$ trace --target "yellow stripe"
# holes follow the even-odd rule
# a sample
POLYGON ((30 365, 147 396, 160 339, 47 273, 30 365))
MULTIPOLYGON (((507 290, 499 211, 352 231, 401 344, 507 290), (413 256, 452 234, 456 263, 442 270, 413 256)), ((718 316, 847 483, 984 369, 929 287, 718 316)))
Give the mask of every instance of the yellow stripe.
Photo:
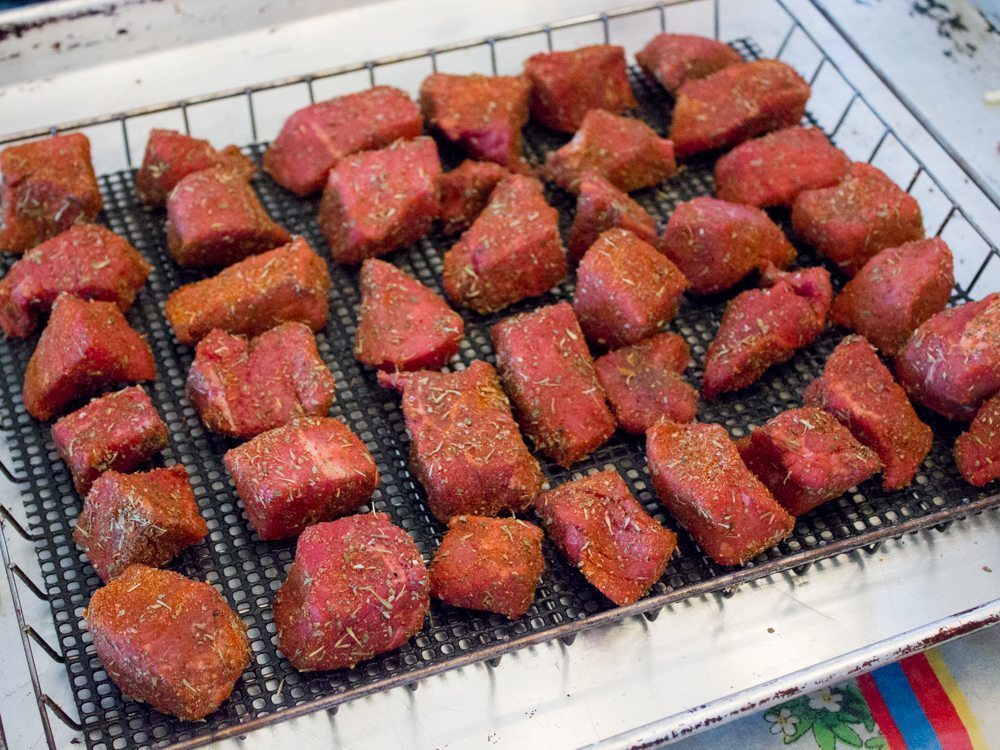
POLYGON ((925 655, 940 683, 945 690, 966 729, 974 750, 989 750, 978 723, 962 691, 952 676, 937 648, 926 651, 925 655))

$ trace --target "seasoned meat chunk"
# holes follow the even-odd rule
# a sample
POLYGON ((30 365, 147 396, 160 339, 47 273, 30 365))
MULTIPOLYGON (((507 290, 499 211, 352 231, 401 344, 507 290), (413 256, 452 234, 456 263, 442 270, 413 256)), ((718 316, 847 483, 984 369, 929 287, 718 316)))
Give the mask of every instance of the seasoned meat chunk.
POLYGON ((440 174, 438 178, 439 210, 443 233, 447 235, 459 234, 470 227, 486 206, 494 189, 503 179, 511 174, 508 170, 495 163, 467 159, 451 171, 440 174))
POLYGON ((604 231, 616 228, 628 230, 644 241, 655 246, 659 245, 658 230, 654 220, 642 206, 599 174, 587 173, 581 176, 574 219, 570 232, 568 247, 570 258, 577 262, 604 231))
POLYGON ((444 522, 457 515, 497 515, 505 511, 517 512, 527 508, 540 491, 543 478, 538 462, 530 453, 521 436, 495 370, 487 363, 476 359, 467 369, 453 373, 418 372, 379 375, 379 382, 401 391, 403 412, 410 437, 410 467, 427 494, 429 508, 436 518, 444 522))
POLYGON ((646 73, 652 76, 673 95, 688 81, 702 79, 727 66, 743 62, 743 58, 735 50, 724 43, 706 37, 695 35, 662 33, 655 36, 643 49, 636 53, 636 60, 646 73))
POLYGON ((995 394, 981 406, 975 418, 970 425, 968 430, 956 439, 953 450, 954 458, 960 472, 969 483, 980 487, 1000 478, 1000 394, 995 394))

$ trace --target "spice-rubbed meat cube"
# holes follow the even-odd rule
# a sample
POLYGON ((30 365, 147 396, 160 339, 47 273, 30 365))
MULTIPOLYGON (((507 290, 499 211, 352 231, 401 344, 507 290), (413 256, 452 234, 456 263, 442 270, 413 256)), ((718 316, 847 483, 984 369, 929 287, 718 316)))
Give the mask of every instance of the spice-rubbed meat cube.
POLYGON ((725 309, 720 326, 706 354, 702 391, 706 399, 711 399, 721 393, 739 390, 757 381, 769 367, 787 361, 799 349, 811 343, 823 331, 833 293, 829 274, 824 268, 814 267, 793 273, 776 272, 765 276, 764 281, 770 288, 747 290, 731 300, 725 309))
POLYGON ((836 186, 803 191, 795 199, 792 210, 792 224, 795 234, 833 262, 847 274, 853 277, 867 261, 881 250, 925 238, 920 205, 879 169, 864 163, 853 163, 846 177, 836 186))
POLYGON ((369 499, 379 483, 379 473, 373 457, 358 437, 340 421, 325 416, 299 419, 264 433, 226 453, 224 460, 252 526, 264 541, 297 535, 311 524, 349 514, 369 499))
POLYGON ((571 565, 575 566, 593 586, 617 605, 630 604, 640 599, 663 574, 676 547, 676 535, 662 526, 645 511, 632 495, 619 474, 613 470, 608 470, 568 482, 542 494, 536 501, 535 508, 549 537, 571 565))
POLYGON ((59 413, 72 402, 90 396, 116 383, 133 383, 155 379, 155 365, 149 345, 141 335, 130 327, 120 309, 112 302, 86 301, 63 293, 55 301, 49 321, 42 333, 25 371, 23 393, 25 409, 36 419, 47 420, 59 413))
POLYGON ((896 373, 900 382, 912 399, 950 419, 968 421, 974 417, 982 403, 1000 389, 1000 293, 993 293, 980 300, 966 303, 941 311, 919 326, 901 350, 896 360, 896 373))
POLYGON ((148 704, 158 711, 189 721, 199 720, 212 713, 229 697, 236 682, 250 662, 251 653, 245 625, 218 592, 209 584, 192 580, 177 573, 141 565, 131 565, 123 574, 95 592, 84 614, 93 645, 104 669, 125 696, 148 704))
POLYGON ((105 471, 112 470, 123 472, 134 469, 166 448, 168 444, 168 430, 149 397, 141 387, 133 386, 93 400, 85 406, 55 422, 52 428, 52 436, 57 452, 70 470, 77 493, 86 495, 94 481, 105 471))
POLYGON ((599 109, 618 114, 633 108, 637 104, 629 83, 623 47, 604 44, 583 47, 570 51, 559 51, 534 54, 525 61, 524 73, 531 84, 530 111, 533 118, 549 128, 566 133, 574 133, 580 126, 588 110, 599 109))
POLYGON ((382 148, 402 138, 415 138, 421 134, 423 125, 419 110, 407 93, 399 89, 386 86, 377 86, 365 91, 346 95, 308 106, 292 114, 286 121, 274 142, 270 145, 263 158, 264 169, 282 186, 301 196, 322 190, 330 170, 345 156, 360 151, 382 148))
POLYGON ((457 353, 464 329, 464 322, 439 295, 391 264, 370 258, 363 263, 360 274, 361 303, 353 353, 360 362, 388 371, 401 370, 440 369, 457 353))
POLYGON ((417 241, 427 234, 438 215, 437 181, 441 168, 436 143, 428 136, 407 141, 399 141, 384 149, 359 153, 344 158, 330 171, 319 210, 318 222, 328 243, 332 259, 340 264, 357 265, 367 258, 380 256, 417 241))
POLYGON ((40 315, 48 312, 60 293, 65 292, 77 297, 115 302, 124 312, 131 306, 138 290, 145 282, 151 266, 127 241, 105 228, 94 224, 77 225, 30 250, 11 267, 0 282, 0 327, 8 337, 26 337, 36 329, 40 315))
POLYGON ((611 229, 600 236, 587 252, 579 264, 573 307, 582 329, 590 342, 613 348, 635 343, 655 333, 677 313, 683 291, 688 287, 687 280, 674 264, 654 247, 627 230, 611 229))
POLYGON ((962 475, 970 484, 981 486, 1000 478, 1000 394, 996 394, 983 404, 966 432, 956 439, 953 450, 954 459, 962 475))
POLYGON ((678 157, 736 145, 752 137, 800 123, 811 91, 809 84, 791 67, 777 60, 759 60, 730 65, 703 79, 688 81, 677 91, 670 133, 678 157))
POLYGON ((743 62, 743 58, 729 45, 706 37, 695 35, 662 33, 655 36, 635 55, 637 63, 673 95, 687 81, 704 78, 727 66, 743 62))
POLYGON ((467 369, 453 373, 417 372, 379 375, 379 383, 401 390, 403 412, 410 437, 410 468, 426 491, 430 510, 441 522, 463 514, 495 516, 504 511, 518 512, 527 508, 540 491, 543 477, 537 461, 524 443, 495 370, 485 362, 475 360, 467 369))
POLYGON ((641 434, 662 418, 680 422, 690 422, 696 417, 698 392, 680 377, 690 362, 689 348, 683 338, 671 333, 660 333, 644 341, 611 352, 598 358, 595 363, 596 370, 619 425, 627 432, 641 434))
POLYGON ((744 463, 770 490, 776 499, 790 513, 797 516, 805 513, 825 502, 841 495, 851 487, 861 483, 879 471, 881 464, 876 453, 856 440, 849 430, 827 412, 815 407, 805 407, 785 411, 752 432, 750 436, 737 444, 744 463))
POLYGON ((778 206, 791 206, 799 193, 805 190, 830 187, 839 183, 846 175, 851 162, 845 153, 831 144, 826 135, 819 128, 795 126, 770 133, 762 137, 746 141, 718 159, 715 168, 716 193, 719 199, 761 207, 778 206))
POLYGON ((515 518, 496 518, 460 515, 452 518, 429 569, 431 595, 453 606, 488 611, 504 615, 513 620, 522 617, 531 606, 544 566, 542 547, 543 532, 537 526, 515 518))
POLYGON ((558 150, 549 153, 542 171, 544 177, 572 193, 578 192, 581 180, 587 172, 598 173, 622 191, 629 192, 657 185, 676 172, 673 143, 659 137, 651 127, 641 120, 617 115, 601 110, 592 110, 586 114, 579 129, 571 140, 558 150))
POLYGON ((742 565, 787 536, 794 526, 794 518, 776 501, 767 488, 745 466, 736 447, 725 428, 716 424, 682 424, 662 420, 647 432, 647 458, 653 486, 661 501, 674 518, 686 529, 709 556, 719 565, 742 565))
POLYGON ((868 261, 844 287, 833 303, 830 317, 833 322, 861 334, 888 356, 895 356, 918 326, 946 307, 954 287, 953 260, 951 251, 943 240, 934 238, 904 244, 898 247, 884 249, 868 261))
POLYGON ((563 302, 506 319, 492 327, 491 334, 497 360, 497 369, 522 428, 537 448, 562 466, 569 466, 584 458, 606 442, 614 432, 616 422, 609 409, 581 329, 571 306, 563 302))
POLYGON ((329 273, 325 263, 303 238, 296 237, 289 244, 246 259, 224 269, 215 276, 179 287, 168 296, 165 305, 165 312, 178 340, 185 344, 195 343, 216 328, 235 334, 258 335, 283 322, 299 321, 318 331, 326 325, 329 309, 328 295, 331 285, 329 273))
POLYGON ((278 636, 278 646, 296 669, 303 671, 346 668, 377 654, 397 649, 421 629, 429 607, 429 583, 427 571, 416 545, 403 530, 393 525, 386 514, 370 513, 309 526, 299 537, 295 558, 287 579, 275 597, 274 615, 278 636))
POLYGON ((769 263, 784 268, 796 258, 796 251, 778 226, 760 209, 707 197, 698 197, 678 205, 671 216, 661 241, 661 249, 686 276, 693 291, 699 294, 712 294, 729 289, 755 270, 763 271, 769 263))
POLYGON ((599 174, 585 173, 580 180, 574 220, 570 232, 568 249, 571 260, 578 261, 603 232, 615 228, 628 230, 644 241, 655 246, 659 244, 658 232, 656 222, 642 206, 599 174))
POLYGON ((83 134, 73 133, 8 147, 0 152, 0 252, 21 253, 77 224, 93 222, 101 211, 103 203, 91 160, 89 140, 83 134))
POLYGON ((254 163, 235 146, 228 146, 218 152, 208 141, 195 138, 172 130, 154 129, 149 134, 142 165, 134 178, 139 199, 148 206, 164 206, 170 192, 181 180, 191 174, 216 167, 223 166, 250 179, 256 170, 254 163))
POLYGON ((110 470, 101 475, 86 496, 84 507, 74 530, 74 541, 86 554, 102 580, 106 582, 118 576, 129 566, 135 564, 163 567, 183 550, 201 541, 208 534, 208 527, 199 512, 187 471, 182 465, 129 475, 110 470))
POLYGON ((893 379, 891 374, 879 359, 873 347, 863 337, 851 335, 843 339, 828 359, 822 374, 807 387, 803 404, 824 409, 845 425, 860 442, 875 451, 883 465, 883 488, 888 491, 901 489, 909 485, 931 447, 933 435, 930 428, 920 421, 904 391, 893 379))
POLYGON ((194 358, 187 380, 187 396, 209 430, 234 438, 248 438, 302 416, 325 416, 334 400, 335 379, 319 355, 313 332, 301 322, 282 323, 252 340, 215 329, 197 344, 194 358))
POLYGON ((511 174, 508 170, 493 162, 477 161, 467 159, 451 171, 440 174, 438 178, 439 212, 443 233, 447 235, 459 234, 470 227, 488 203, 491 194, 500 181, 511 174))
POLYGON ((495 312, 515 302, 547 292, 565 276, 568 270, 566 256, 559 231, 557 211, 546 203, 540 182, 517 174, 503 180, 495 189, 487 206, 473 224, 444 255, 443 285, 448 298, 455 304, 482 313, 495 312))

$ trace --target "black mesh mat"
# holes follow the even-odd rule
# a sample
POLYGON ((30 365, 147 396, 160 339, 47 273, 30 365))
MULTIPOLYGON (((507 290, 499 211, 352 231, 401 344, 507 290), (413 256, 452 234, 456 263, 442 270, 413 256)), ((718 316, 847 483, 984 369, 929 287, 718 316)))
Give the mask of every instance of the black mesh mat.
MULTIPOLYGON (((561 625, 585 625, 588 617, 613 608, 546 544, 546 571, 531 611, 518 622, 434 603, 423 631, 400 650, 367 661, 350 670, 300 675, 277 651, 271 605, 294 554, 294 542, 262 543, 250 529, 220 459, 231 443, 207 432, 183 393, 193 349, 176 343, 161 310, 169 291, 202 275, 179 270, 165 251, 162 211, 147 211, 137 201, 130 171, 101 177, 107 224, 153 261, 156 267, 127 317, 151 341, 159 376, 148 390, 171 431, 170 446, 160 461, 186 465, 210 533, 206 541, 182 554, 171 567, 185 575, 215 584, 248 625, 253 653, 252 663, 222 708, 202 723, 184 723, 123 698, 95 657, 81 614, 101 581, 73 544, 71 532, 82 504, 51 442, 48 426, 26 415, 21 400, 22 375, 36 339, 5 341, 0 349, 4 387, 0 401, 0 419, 12 432, 13 470, 28 481, 23 500, 30 526, 42 533, 36 549, 87 744, 95 749, 159 745, 200 737, 299 704, 396 683, 401 674, 445 668, 476 653, 502 646, 513 647, 561 625)), ((407 469, 408 440, 397 396, 377 387, 374 372, 357 364, 351 355, 358 295, 356 271, 334 266, 329 325, 318 337, 320 352, 336 377, 337 393, 332 415, 348 423, 375 455, 383 480, 369 505, 387 513, 413 537, 428 562, 443 529, 428 512, 422 491, 407 469)), ((877 479, 799 519, 790 538, 755 560, 756 569, 771 560, 797 565, 797 554, 848 538, 851 548, 868 546, 881 530, 915 518, 938 524, 945 510, 955 515, 987 493, 975 492, 958 477, 949 451, 956 429, 925 414, 939 437, 911 488, 885 495, 877 479)), ((773 369, 753 388, 700 405, 699 419, 723 424, 737 437, 785 409, 800 405, 803 389, 818 373, 843 332, 830 330, 786 364, 773 369)), ((675 529, 650 489, 642 442, 619 433, 589 459, 568 471, 542 461, 553 485, 593 470, 614 467, 621 473, 638 499, 656 519, 675 529)), ((693 586, 721 588, 734 584, 735 571, 716 566, 681 532, 679 552, 645 601, 650 611, 693 586)), ((269 212, 294 233, 304 235, 322 255, 328 252, 315 220, 317 201, 297 199, 260 173, 254 182, 269 212)), ((711 159, 692 163, 665 184, 636 195, 663 226, 677 202, 712 192, 711 159)), ((692 383, 700 382, 702 361, 726 300, 687 301, 669 328, 686 337, 696 363, 687 373, 692 383)), ((493 359, 488 330, 497 319, 571 296, 573 285, 569 279, 549 295, 523 302, 493 316, 465 315, 467 329, 458 360, 493 359)), ((441 255, 452 242, 436 234, 389 257, 394 263, 440 293, 441 255)), ((661 131, 669 121, 669 99, 640 75, 633 77, 642 116, 661 131)), ((527 132, 528 157, 536 163, 566 139, 532 126, 527 132)), ((554 190, 549 195, 567 229, 574 209, 570 195, 554 190)), ((819 261, 802 247, 801 266, 819 261)), ((264 147, 254 146, 248 150, 258 160, 264 147)), ((15 259, 4 258, 3 270, 15 259)))

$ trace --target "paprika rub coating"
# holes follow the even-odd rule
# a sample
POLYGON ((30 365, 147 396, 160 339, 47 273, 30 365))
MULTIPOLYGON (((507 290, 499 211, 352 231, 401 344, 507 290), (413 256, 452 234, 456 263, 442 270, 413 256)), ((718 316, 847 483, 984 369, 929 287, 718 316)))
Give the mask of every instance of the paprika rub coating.
POLYGON ((492 162, 465 159, 458 167, 438 176, 439 217, 442 232, 447 235, 459 234, 469 228, 489 202, 490 195, 499 182, 511 174, 506 168, 492 162))
POLYGON ((704 78, 730 65, 742 63, 743 59, 738 52, 725 43, 706 37, 695 35, 662 33, 653 37, 635 56, 637 62, 646 73, 652 76, 672 95, 687 81, 704 78))
POLYGON ((658 246, 659 240, 656 222, 642 206, 599 174, 587 172, 581 177, 573 222, 568 243, 569 257, 577 263, 602 233, 613 228, 620 228, 630 231, 640 239, 654 246, 658 246))
POLYGON ((956 439, 953 449, 954 458, 961 475, 972 485, 981 487, 1000 477, 1000 393, 997 393, 983 404, 967 430, 956 439))

